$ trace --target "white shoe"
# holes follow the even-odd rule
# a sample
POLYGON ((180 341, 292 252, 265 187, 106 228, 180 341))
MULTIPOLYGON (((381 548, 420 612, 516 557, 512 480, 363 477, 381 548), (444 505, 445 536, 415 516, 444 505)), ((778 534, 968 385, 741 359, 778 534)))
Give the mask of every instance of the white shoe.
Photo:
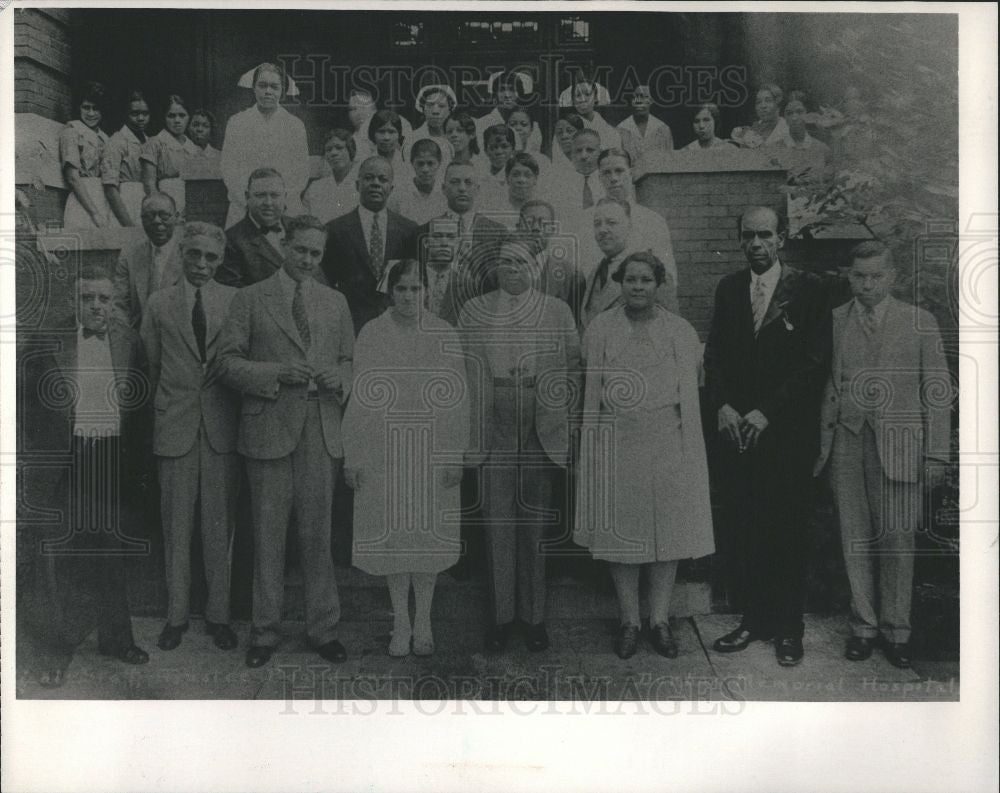
POLYGON ((433 635, 429 627, 425 630, 420 630, 416 631, 413 638, 413 651, 414 655, 423 657, 432 655, 435 650, 433 635))
POLYGON ((388 654, 393 657, 404 657, 408 655, 410 651, 411 635, 410 631, 398 632, 394 630, 388 648, 388 654))

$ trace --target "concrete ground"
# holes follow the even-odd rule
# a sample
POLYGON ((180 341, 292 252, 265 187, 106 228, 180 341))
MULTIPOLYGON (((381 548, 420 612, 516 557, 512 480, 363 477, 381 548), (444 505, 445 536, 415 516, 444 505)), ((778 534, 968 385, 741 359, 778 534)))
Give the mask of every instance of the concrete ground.
POLYGON ((553 618, 547 623, 553 646, 546 653, 530 654, 517 634, 504 654, 490 655, 483 652, 481 627, 468 622, 441 620, 435 623, 436 654, 432 657, 394 659, 387 656, 390 622, 384 612, 381 618, 342 622, 340 636, 349 656, 344 664, 328 665, 304 644, 302 623, 286 623, 286 640, 267 666, 252 670, 243 665, 249 625, 235 623, 241 646, 227 653, 214 648, 200 620, 194 620, 180 647, 168 653, 155 648, 163 620, 146 617, 133 619, 137 643, 151 654, 148 666, 131 667, 98 655, 93 635, 77 650, 62 688, 48 691, 37 684, 28 657, 18 663, 17 695, 24 698, 83 699, 241 699, 286 700, 345 699, 571 700, 585 704, 592 700, 953 701, 959 700, 959 665, 957 661, 915 661, 913 670, 896 670, 877 652, 866 662, 847 662, 842 653, 848 632, 846 617, 806 616, 805 658, 797 668, 778 667, 772 646, 757 642, 740 654, 722 655, 711 651, 711 641, 736 626, 735 616, 712 614, 675 618, 673 628, 680 644, 680 656, 672 661, 656 655, 644 639, 636 656, 623 662, 611 651, 616 620, 605 618, 553 618))

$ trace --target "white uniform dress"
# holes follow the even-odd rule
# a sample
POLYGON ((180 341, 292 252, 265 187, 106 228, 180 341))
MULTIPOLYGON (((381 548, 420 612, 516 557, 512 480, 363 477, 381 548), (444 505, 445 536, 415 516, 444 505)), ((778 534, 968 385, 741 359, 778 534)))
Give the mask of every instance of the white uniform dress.
POLYGON ((280 106, 269 116, 261 113, 256 105, 232 116, 227 124, 221 157, 222 176, 227 188, 230 203, 226 223, 228 229, 246 215, 245 195, 250 174, 258 168, 272 167, 282 175, 287 191, 286 213, 293 216, 303 213, 301 197, 307 185, 310 173, 310 165, 306 131, 302 121, 280 106))
POLYGON ((351 211, 358 205, 357 179, 360 160, 355 159, 351 169, 339 184, 332 175, 320 178, 312 182, 303 195, 303 204, 306 212, 314 216, 324 223, 351 211))
POLYGON ((388 311, 364 325, 354 349, 354 389, 343 420, 345 467, 359 470, 362 478, 355 492, 353 565, 375 576, 407 572, 438 573, 458 562, 460 486, 443 487, 444 463, 460 465, 469 439, 468 389, 458 333, 449 324, 426 312, 421 318, 419 329, 403 327, 388 311))

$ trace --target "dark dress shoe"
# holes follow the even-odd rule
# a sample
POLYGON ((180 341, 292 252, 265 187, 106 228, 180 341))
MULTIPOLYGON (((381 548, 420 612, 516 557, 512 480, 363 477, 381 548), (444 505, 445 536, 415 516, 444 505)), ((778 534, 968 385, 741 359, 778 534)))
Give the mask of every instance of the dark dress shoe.
POLYGON ((664 657, 672 659, 678 657, 678 644, 672 633, 670 626, 666 623, 658 623, 651 627, 650 640, 652 646, 657 653, 664 657))
POLYGON ((536 625, 528 625, 525 629, 526 633, 525 637, 525 641, 527 649, 532 652, 538 652, 543 651, 549 648, 550 643, 544 623, 540 623, 536 625))
POLYGON ((639 626, 629 625, 622 625, 619 629, 618 635, 615 642, 615 652, 618 657, 624 660, 632 657, 637 652, 640 630, 639 626))
POLYGON ((485 645, 486 650, 492 652, 501 652, 506 648, 513 630, 513 623, 506 623, 501 625, 492 625, 486 630, 485 645))
POLYGON ((778 663, 782 666, 794 666, 800 663, 803 657, 804 652, 801 638, 793 637, 782 637, 775 642, 775 652, 778 663))
POLYGON ((331 663, 340 663, 346 661, 347 655, 345 648, 338 640, 333 639, 315 648, 320 657, 331 663))
POLYGON ((269 661, 276 649, 274 646, 251 646, 247 652, 245 662, 247 667, 254 668, 261 667, 269 661))
POLYGON ((740 626, 736 629, 714 641, 713 648, 716 652, 725 653, 737 652, 746 649, 751 642, 757 640, 766 641, 770 639, 770 636, 740 626))
POLYGON ((157 646, 162 650, 167 651, 173 650, 180 645, 183 635, 189 628, 189 623, 185 622, 183 625, 175 626, 169 624, 165 625, 161 633, 157 642, 157 646))
POLYGON ((137 665, 146 664, 149 660, 149 655, 135 644, 115 649, 99 648, 99 653, 102 655, 113 657, 127 664, 137 665))
POLYGON ((902 669, 907 669, 911 668, 911 660, 909 647, 909 643, 901 643, 885 642, 883 645, 883 653, 885 657, 894 667, 902 669))
POLYGON ((206 633, 211 636, 216 647, 223 650, 229 650, 235 648, 238 643, 237 637, 229 625, 225 624, 206 621, 206 633))
POLYGON ((860 661, 867 660, 873 652, 874 640, 868 637, 851 636, 847 642, 845 652, 845 659, 852 661, 860 661))

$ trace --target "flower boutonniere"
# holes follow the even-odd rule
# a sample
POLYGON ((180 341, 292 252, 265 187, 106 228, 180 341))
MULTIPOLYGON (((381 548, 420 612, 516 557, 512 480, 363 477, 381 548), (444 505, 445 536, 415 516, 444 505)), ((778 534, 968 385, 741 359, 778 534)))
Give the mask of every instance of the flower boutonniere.
POLYGON ((791 332, 796 329, 788 316, 787 312, 782 308, 781 318, 784 324, 786 331, 791 332))

